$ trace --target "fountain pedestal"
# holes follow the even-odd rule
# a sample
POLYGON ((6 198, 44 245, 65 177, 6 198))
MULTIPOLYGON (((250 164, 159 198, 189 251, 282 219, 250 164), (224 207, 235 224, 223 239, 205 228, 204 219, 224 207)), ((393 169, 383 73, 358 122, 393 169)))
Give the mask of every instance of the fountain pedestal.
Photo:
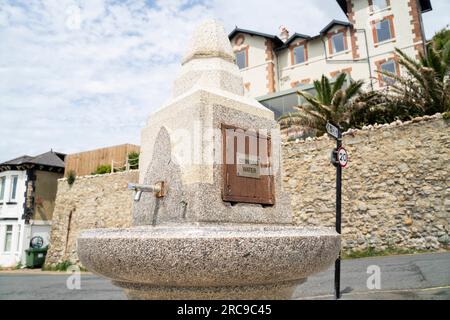
POLYGON ((335 261, 340 248, 340 237, 334 230, 321 228, 311 229, 293 225, 289 198, 283 191, 281 175, 279 129, 272 112, 254 100, 243 95, 243 81, 234 59, 234 55, 223 26, 213 20, 199 26, 195 32, 174 87, 174 95, 168 103, 150 117, 142 133, 140 165, 140 184, 153 185, 164 182, 164 197, 160 198, 151 193, 143 193, 133 208, 134 227, 125 229, 99 229, 82 232, 78 239, 78 253, 81 261, 87 269, 112 280, 114 284, 124 289, 130 299, 290 299, 296 286, 304 282, 309 275, 325 269, 335 261))

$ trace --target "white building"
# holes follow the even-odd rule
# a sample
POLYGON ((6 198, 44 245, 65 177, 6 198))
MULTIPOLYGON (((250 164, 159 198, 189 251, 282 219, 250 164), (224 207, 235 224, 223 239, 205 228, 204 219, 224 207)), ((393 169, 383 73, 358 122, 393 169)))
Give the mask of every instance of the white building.
POLYGON ((30 240, 36 236, 41 236, 44 241, 43 246, 48 246, 49 236, 57 186, 57 179, 62 178, 64 173, 64 155, 51 151, 35 157, 23 156, 0 164, 0 267, 7 267, 15 266, 20 262, 25 265, 25 250, 30 247, 30 240))
POLYGON ((396 61, 395 48, 399 48, 412 57, 417 57, 425 48, 425 39, 422 21, 422 13, 432 10, 430 0, 337 0, 335 4, 330 0, 330 5, 340 6, 347 16, 349 21, 333 20, 316 35, 295 33, 290 36, 285 27, 280 27, 280 35, 278 36, 237 28, 230 33, 229 37, 235 53, 237 63, 241 70, 247 95, 254 97, 275 112, 275 116, 294 111, 292 107, 299 104, 297 89, 310 90, 314 80, 320 79, 323 74, 332 78, 341 73, 345 73, 355 80, 364 80, 368 88, 379 89, 386 85, 378 71, 386 70, 398 74, 402 72, 396 61))

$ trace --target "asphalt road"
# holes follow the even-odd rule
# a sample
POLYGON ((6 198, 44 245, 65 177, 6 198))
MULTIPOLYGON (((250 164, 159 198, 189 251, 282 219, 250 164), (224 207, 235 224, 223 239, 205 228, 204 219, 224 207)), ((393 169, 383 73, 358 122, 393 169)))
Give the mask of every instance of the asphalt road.
MULTIPOLYGON (((450 253, 440 253, 438 254, 427 254, 370 258, 349 260, 344 260, 342 264, 342 275, 341 286, 343 293, 343 299, 441 299, 450 300, 450 253), (380 289, 369 290, 366 283, 369 276, 367 268, 374 265, 378 266, 380 271, 380 289)), ((0 272, 0 299, 4 300, 11 299, 33 300, 88 299, 126 299, 121 289, 114 287, 109 281, 88 273, 81 273, 80 289, 69 290, 66 284, 69 274, 63 273, 47 273, 18 271, 16 272, 0 272)), ((294 297, 298 299, 333 299, 333 284, 334 270, 330 269, 309 278, 307 282, 297 288, 294 297)))

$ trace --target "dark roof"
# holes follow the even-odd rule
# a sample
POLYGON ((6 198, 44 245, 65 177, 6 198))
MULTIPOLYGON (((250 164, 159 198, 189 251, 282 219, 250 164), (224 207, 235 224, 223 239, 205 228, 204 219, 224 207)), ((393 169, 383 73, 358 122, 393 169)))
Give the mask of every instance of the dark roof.
POLYGON ((293 35, 289 37, 285 44, 285 46, 287 46, 293 41, 298 38, 304 39, 308 39, 307 40, 311 38, 310 36, 302 34, 296 33, 293 34, 293 35))
POLYGON ((33 159, 33 157, 26 155, 24 155, 17 158, 7 161, 3 162, 5 163, 0 163, 0 165, 20 165, 26 163, 32 159, 33 159))
POLYGON ((271 39, 275 42, 275 46, 280 46, 284 44, 282 40, 278 37, 277 36, 259 32, 239 28, 236 26, 235 28, 228 36, 230 40, 237 34, 239 33, 243 33, 253 35, 262 37, 266 38, 271 39))
POLYGON ((31 168, 37 165, 47 167, 60 168, 64 168, 65 166, 64 162, 65 154, 60 153, 52 151, 47 152, 37 156, 33 157, 26 155, 7 161, 0 163, 0 171, 10 170, 19 166, 26 166, 31 168))
MULTIPOLYGON (((427 12, 432 10, 431 1, 429 0, 419 0, 419 3, 421 7, 421 11, 422 13, 427 12)), ((338 3, 341 8, 344 12, 346 14, 348 13, 347 8, 347 0, 337 0, 338 3)))
POLYGON ((336 25, 340 25, 345 27, 349 27, 353 25, 350 23, 338 20, 332 20, 327 26, 320 31, 320 34, 324 34, 328 32, 330 29, 336 25))
POLYGON ((29 163, 41 165, 43 165, 55 167, 59 167, 64 168, 65 165, 63 160, 58 155, 58 154, 52 151, 50 151, 43 154, 37 156, 30 160, 29 163))

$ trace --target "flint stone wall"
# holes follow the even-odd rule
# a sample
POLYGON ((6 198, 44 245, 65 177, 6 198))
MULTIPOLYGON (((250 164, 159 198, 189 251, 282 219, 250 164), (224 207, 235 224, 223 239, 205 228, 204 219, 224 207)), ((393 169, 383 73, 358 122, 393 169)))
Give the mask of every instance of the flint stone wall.
MULTIPOLYGON (((449 121, 439 114, 429 117, 417 118, 407 122, 398 121, 391 124, 365 127, 361 130, 351 130, 345 133, 342 143, 349 153, 350 162, 347 168, 343 169, 342 194, 342 247, 344 251, 364 250, 371 246, 382 250, 390 247, 420 250, 436 250, 448 248, 450 226, 450 134, 449 121)), ((319 138, 290 142, 286 142, 283 147, 284 169, 284 184, 291 196, 296 224, 308 226, 335 226, 335 169, 330 163, 330 152, 335 146, 335 141, 325 136, 319 138)))
POLYGON ((76 240, 80 231, 87 229, 119 227, 126 227, 131 226, 132 218, 131 211, 133 200, 133 192, 127 189, 127 182, 138 183, 139 170, 130 170, 132 171, 118 173, 77 177, 73 185, 69 186, 66 179, 59 179, 55 208, 52 225, 50 244, 45 264, 52 265, 65 261, 79 262, 76 249, 76 240))

